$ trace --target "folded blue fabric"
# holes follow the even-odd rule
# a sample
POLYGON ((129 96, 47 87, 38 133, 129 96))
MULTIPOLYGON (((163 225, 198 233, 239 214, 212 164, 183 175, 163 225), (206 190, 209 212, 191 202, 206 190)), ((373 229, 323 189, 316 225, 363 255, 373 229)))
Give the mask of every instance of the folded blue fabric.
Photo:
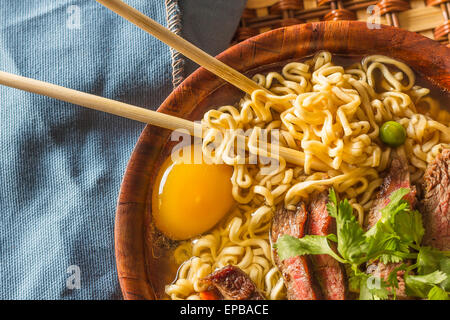
MULTIPOLYGON (((1 133, 0 140, 0 173, 2 186, 0 192, 0 299, 121 299, 115 264, 113 237, 115 207, 121 180, 129 157, 144 125, 140 123, 6 87, 0 86, 1 133)), ((3 0, 0 9, 0 70, 34 78, 155 110, 172 90, 171 54, 168 47, 92 0, 22 0, 3 0)), ((198 44, 210 53, 215 54, 227 47, 241 15, 245 0, 197 1, 182 0, 180 4, 184 36, 198 44)), ((126 2, 166 26, 166 4, 177 5, 177 1, 126 0, 126 2)), ((191 72, 193 65, 189 64, 186 69, 191 72)))

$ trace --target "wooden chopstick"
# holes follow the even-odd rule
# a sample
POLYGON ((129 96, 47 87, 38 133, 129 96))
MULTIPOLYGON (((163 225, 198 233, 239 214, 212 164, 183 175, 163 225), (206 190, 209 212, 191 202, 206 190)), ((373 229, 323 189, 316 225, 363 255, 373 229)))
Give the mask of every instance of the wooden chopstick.
POLYGON ((191 135, 199 131, 195 129, 196 123, 188 120, 139 107, 87 93, 82 92, 53 84, 21 76, 1 71, 0 72, 0 84, 11 87, 30 92, 35 93, 89 108, 109 113, 130 119, 150 124, 172 130, 180 129, 184 129, 189 131, 191 135))
MULTIPOLYGON (((0 71, 0 84, 30 92, 36 93, 89 108, 172 130, 182 129, 186 130, 192 135, 202 135, 204 129, 201 124, 173 116, 90 94, 41 81, 0 71)), ((237 71, 211 56, 182 38, 170 31, 132 7, 119 0, 97 0, 97 1, 139 27, 153 35, 157 38, 208 70, 249 94, 256 90, 260 89, 272 95, 272 93, 237 71)), ((305 161, 305 154, 300 151, 284 147, 278 145, 279 155, 292 164, 303 166, 305 161)), ((311 165, 312 169, 325 171, 331 168, 319 161, 314 161, 311 165)), ((275 150, 272 145, 268 144, 268 150, 275 150)))
MULTIPOLYGON (((135 106, 125 103, 86 93, 45 82, 13 74, 0 71, 0 84, 22 90, 39 94, 92 109, 116 115, 149 124, 172 130, 182 129, 186 130, 192 135, 201 136, 204 128, 201 124, 177 117, 135 106)), ((305 154, 301 151, 279 146, 279 154, 288 162, 296 165, 303 166, 305 159, 305 154)), ((311 164, 313 169, 325 171, 329 169, 327 165, 319 161, 315 161, 311 164)), ((273 146, 269 144, 267 149, 272 150, 273 146)))
POLYGON ((266 91, 269 95, 273 93, 261 86, 231 67, 216 59, 191 43, 162 26, 152 19, 120 0, 95 0, 98 2, 150 34, 206 69, 245 92, 249 94, 258 89, 266 91))

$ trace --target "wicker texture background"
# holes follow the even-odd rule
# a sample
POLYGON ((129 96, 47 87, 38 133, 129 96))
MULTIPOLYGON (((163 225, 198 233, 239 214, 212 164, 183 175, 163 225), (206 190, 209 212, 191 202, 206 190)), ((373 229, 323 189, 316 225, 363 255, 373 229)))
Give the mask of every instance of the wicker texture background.
POLYGON ((352 20, 367 21, 372 24, 379 23, 398 27, 421 34, 449 46, 450 32, 450 0, 383 0, 379 1, 369 0, 248 0, 246 8, 241 19, 240 25, 234 37, 234 43, 239 42, 260 33, 284 26, 316 21, 343 20, 352 20))

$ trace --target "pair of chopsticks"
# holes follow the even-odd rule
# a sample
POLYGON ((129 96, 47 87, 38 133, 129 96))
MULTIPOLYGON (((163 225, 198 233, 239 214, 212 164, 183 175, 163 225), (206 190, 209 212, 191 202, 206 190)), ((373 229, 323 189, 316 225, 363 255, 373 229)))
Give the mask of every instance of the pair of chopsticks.
MULTIPOLYGON (((192 135, 198 132, 202 132, 200 124, 177 117, 139 107, 75 90, 53 84, 0 71, 0 84, 26 91, 43 95, 89 108, 172 130, 185 129, 192 135)), ((216 59, 192 44, 159 24, 139 11, 120 0, 96 0, 98 2, 145 31, 149 33, 203 67, 218 76, 250 95, 254 90, 262 90, 270 92, 236 70, 216 59)), ((304 165, 305 157, 304 152, 279 146, 279 153, 287 162, 297 165, 304 165)), ((313 163, 313 169, 324 170, 328 168, 325 164, 313 163)))

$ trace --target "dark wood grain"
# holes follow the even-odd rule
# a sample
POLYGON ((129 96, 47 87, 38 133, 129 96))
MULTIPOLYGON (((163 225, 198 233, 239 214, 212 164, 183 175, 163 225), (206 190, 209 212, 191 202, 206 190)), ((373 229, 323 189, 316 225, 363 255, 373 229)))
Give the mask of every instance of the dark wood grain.
MULTIPOLYGON (((280 65, 290 60, 300 59, 313 54, 320 50, 327 50, 333 53, 360 56, 371 54, 382 54, 404 61, 416 71, 444 90, 450 91, 450 49, 417 34, 391 27, 369 30, 364 22, 338 21, 303 24, 275 30, 244 41, 230 48, 218 56, 220 60, 242 72, 246 73, 276 64, 280 65)), ((151 194, 153 181, 161 161, 170 148, 165 147, 170 131, 148 125, 141 134, 128 164, 121 187, 117 208, 115 226, 115 251, 119 282, 125 299, 155 299, 154 287, 151 280, 156 274, 151 255, 151 242, 153 238, 150 232, 151 218, 151 194)), ((164 102, 158 110, 167 113, 193 120, 201 118, 203 113, 210 108, 223 104, 236 102, 243 94, 206 70, 200 68, 184 81, 164 102)))

